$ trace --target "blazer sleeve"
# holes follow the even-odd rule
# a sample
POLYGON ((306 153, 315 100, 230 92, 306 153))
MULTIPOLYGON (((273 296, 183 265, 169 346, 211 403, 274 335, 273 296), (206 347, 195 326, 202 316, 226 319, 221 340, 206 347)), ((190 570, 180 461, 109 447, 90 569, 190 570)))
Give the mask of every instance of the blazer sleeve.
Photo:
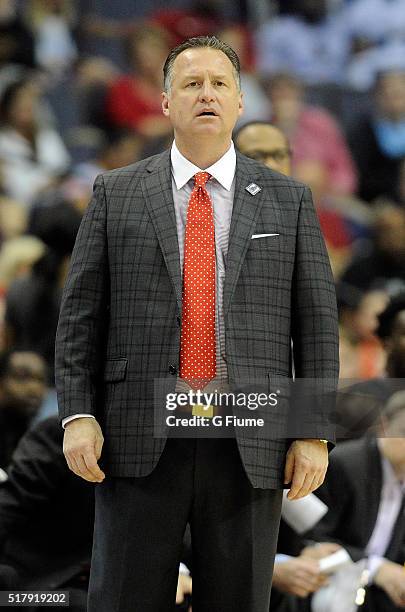
POLYGON ((106 199, 103 177, 99 175, 95 182, 93 196, 84 214, 78 233, 72 255, 70 267, 63 293, 56 337, 55 356, 55 377, 60 419, 79 413, 96 415, 95 396, 96 380, 101 368, 102 350, 109 300, 109 279, 106 228, 106 199))
POLYGON ((291 322, 294 368, 298 401, 292 404, 296 431, 294 437, 304 437, 324 438, 334 442, 334 428, 330 422, 330 416, 334 408, 334 398, 339 372, 338 339, 338 324, 335 285, 327 252, 309 188, 304 188, 299 210, 296 243, 295 265, 292 289, 291 322), (305 396, 310 398, 306 403, 301 400, 305 396))

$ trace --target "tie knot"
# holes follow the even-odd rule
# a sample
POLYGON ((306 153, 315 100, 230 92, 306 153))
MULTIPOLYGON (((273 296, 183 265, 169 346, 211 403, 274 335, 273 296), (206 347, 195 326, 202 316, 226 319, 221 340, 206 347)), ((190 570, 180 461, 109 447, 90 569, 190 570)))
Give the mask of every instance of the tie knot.
POLYGON ((206 183, 209 179, 211 176, 209 173, 205 172, 199 172, 194 175, 195 185, 197 187, 204 187, 206 183))

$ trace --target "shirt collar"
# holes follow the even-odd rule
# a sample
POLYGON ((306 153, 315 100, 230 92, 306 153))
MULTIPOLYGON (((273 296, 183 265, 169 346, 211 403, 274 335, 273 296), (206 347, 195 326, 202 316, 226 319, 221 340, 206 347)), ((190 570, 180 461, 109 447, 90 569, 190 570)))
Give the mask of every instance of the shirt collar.
MULTIPOLYGON (((227 191, 230 191, 234 177, 236 168, 236 155, 233 141, 231 141, 230 147, 222 157, 212 165, 204 170, 217 180, 227 191)), ((177 148, 174 140, 171 151, 171 158, 172 172, 178 191, 198 172, 203 171, 185 158, 177 148)))

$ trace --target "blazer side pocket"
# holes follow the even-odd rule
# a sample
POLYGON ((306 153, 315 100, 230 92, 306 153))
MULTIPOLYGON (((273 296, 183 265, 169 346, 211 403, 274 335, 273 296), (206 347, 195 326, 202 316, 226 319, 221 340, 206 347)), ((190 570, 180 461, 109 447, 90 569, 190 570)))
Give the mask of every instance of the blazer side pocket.
POLYGON ((125 380, 127 371, 127 365, 128 361, 127 358, 116 358, 106 360, 104 369, 103 380, 106 382, 117 382, 125 380))

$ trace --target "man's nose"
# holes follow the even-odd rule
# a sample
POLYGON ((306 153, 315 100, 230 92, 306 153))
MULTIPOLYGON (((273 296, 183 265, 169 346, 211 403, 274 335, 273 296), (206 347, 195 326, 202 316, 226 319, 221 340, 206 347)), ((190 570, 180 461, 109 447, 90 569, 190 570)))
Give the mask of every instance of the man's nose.
POLYGON ((201 86, 200 95, 200 101, 203 102, 210 102, 214 100, 215 100, 215 92, 210 81, 204 81, 202 88, 201 86))

